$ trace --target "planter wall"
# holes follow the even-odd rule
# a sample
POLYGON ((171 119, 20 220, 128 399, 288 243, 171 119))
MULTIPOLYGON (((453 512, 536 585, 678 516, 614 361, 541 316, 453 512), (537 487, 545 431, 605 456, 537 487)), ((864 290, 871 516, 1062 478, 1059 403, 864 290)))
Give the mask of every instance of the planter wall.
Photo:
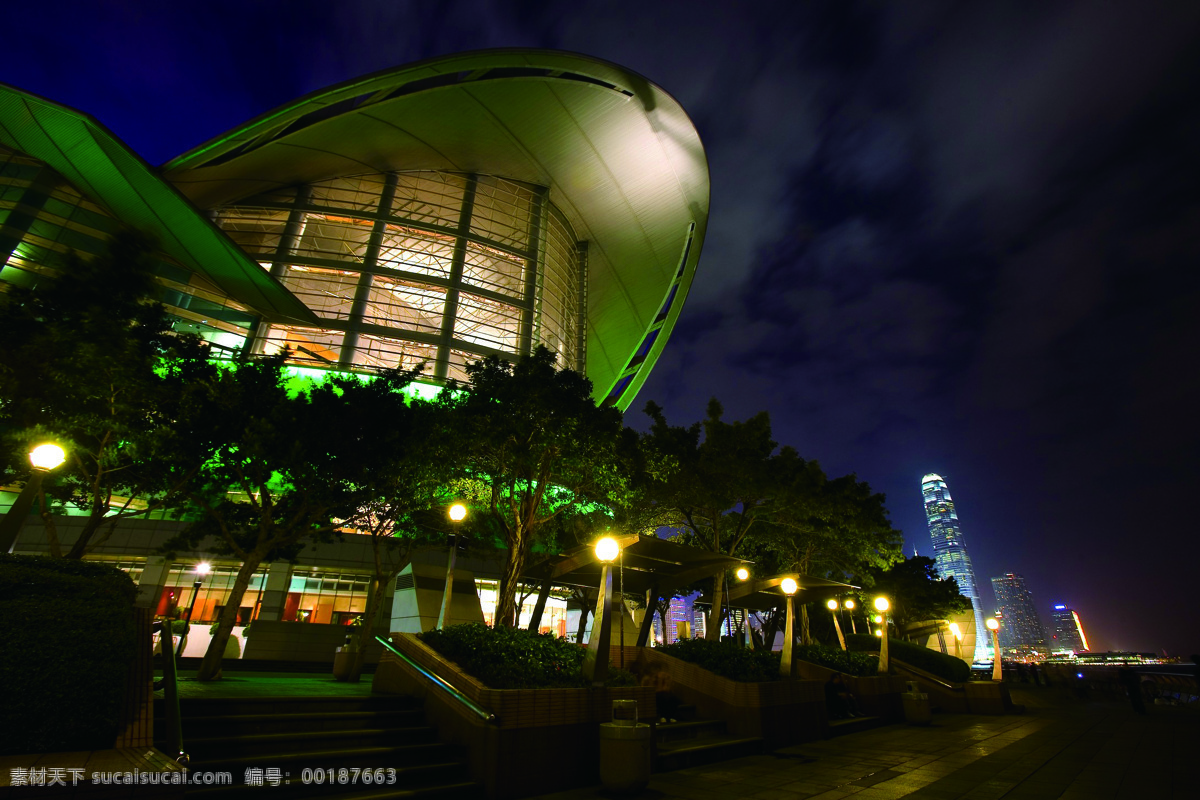
POLYGON ((464 695, 496 716, 495 723, 486 723, 407 664, 385 650, 374 677, 373 692, 423 697, 426 720, 438 730, 440 740, 465 748, 473 779, 486 787, 488 797, 497 800, 551 792, 598 782, 599 723, 611 721, 613 699, 631 699, 637 701, 639 718, 654 714, 654 689, 639 687, 587 689, 502 690, 488 688, 418 640, 413 634, 392 633, 393 646, 415 662, 447 681, 464 695), (537 753, 536 765, 531 764, 530 753, 537 753))
POLYGON ((660 663, 672 678, 672 692, 688 703, 695 705, 700 716, 724 720, 730 734, 746 737, 762 737, 772 747, 824 738, 828 720, 823 683, 811 680, 785 680, 756 683, 737 682, 719 676, 697 666, 663 654, 652 648, 643 648, 640 656, 643 664, 660 663))
MULTIPOLYGON (((900 694, 907 689, 905 678, 896 675, 859 677, 843 673, 844 680, 848 688, 858 700, 861 712, 866 715, 882 717, 890 720, 901 721, 904 717, 900 694)), ((796 660, 798 674, 803 678, 818 683, 824 699, 824 685, 836 670, 809 662, 796 660)))

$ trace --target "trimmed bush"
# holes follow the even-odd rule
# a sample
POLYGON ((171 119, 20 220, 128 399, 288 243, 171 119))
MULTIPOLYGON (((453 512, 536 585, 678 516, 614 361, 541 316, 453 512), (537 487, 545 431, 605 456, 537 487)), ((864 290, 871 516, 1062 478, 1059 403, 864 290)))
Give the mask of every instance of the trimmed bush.
POLYGON ((0 662, 0 686, 4 686, 4 700, 0 705, 0 754, 10 754, 111 749, 118 733, 126 677, 135 660, 135 632, 132 609, 137 587, 124 571, 100 563, 0 554, 0 637, 5 653, 0 662))
POLYGON ((657 649, 659 652, 696 665, 725 678, 740 682, 765 682, 780 680, 780 653, 760 650, 750 650, 743 646, 732 642, 720 642, 703 639, 684 639, 657 649))
MULTIPOLYGON (((906 641, 889 638, 889 656, 923 670, 950 682, 965 682, 971 680, 971 667, 960 659, 906 641)), ((846 636, 847 646, 854 651, 878 653, 880 646, 879 637, 860 634, 846 636)))
POLYGON ((818 644, 798 646, 795 649, 795 657, 800 660, 826 667, 847 674, 857 676, 872 676, 877 674, 878 662, 876 658, 864 652, 846 651, 836 648, 818 644))
MULTIPOLYGON (((507 627, 491 628, 481 623, 469 623, 418 634, 418 638, 441 655, 454 662, 468 674, 494 689, 581 688, 591 686, 582 674, 585 649, 564 638, 507 627)), ((631 673, 611 668, 607 686, 635 685, 631 673)))

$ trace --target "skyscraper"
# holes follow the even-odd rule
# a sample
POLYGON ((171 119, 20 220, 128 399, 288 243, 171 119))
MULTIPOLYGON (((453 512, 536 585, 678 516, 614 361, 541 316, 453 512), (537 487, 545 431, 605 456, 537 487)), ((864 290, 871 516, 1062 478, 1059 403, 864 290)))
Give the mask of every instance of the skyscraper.
POLYGON ((1046 634, 1024 577, 1011 573, 990 579, 1003 620, 999 633, 1001 647, 1007 650, 1011 649, 1027 655, 1031 651, 1046 652, 1046 634))
POLYGON ((974 660, 978 662, 990 660, 989 638, 984 623, 982 608, 972 564, 968 555, 953 502, 946 483, 940 475, 929 473, 922 478, 922 491, 926 516, 934 549, 934 556, 938 573, 944 579, 953 577, 957 582, 961 594, 971 600, 975 619, 976 634, 974 660))
POLYGON ((1090 650, 1077 612, 1062 604, 1055 604, 1053 608, 1051 618, 1051 635, 1050 646, 1052 651, 1058 652, 1062 651, 1081 652, 1090 650))

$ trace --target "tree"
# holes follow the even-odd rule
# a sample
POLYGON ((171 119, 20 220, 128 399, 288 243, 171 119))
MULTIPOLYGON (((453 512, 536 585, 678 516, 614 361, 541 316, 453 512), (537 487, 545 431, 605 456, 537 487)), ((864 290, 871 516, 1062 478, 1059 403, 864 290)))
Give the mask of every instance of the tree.
MULTIPOLYGON (((772 439, 769 415, 763 412, 743 422, 724 422, 722 406, 715 398, 709 401, 706 419, 687 428, 668 425, 661 407, 651 402, 644 409, 654 422, 645 440, 645 449, 679 468, 659 479, 651 492, 660 507, 668 511, 671 525, 681 531, 683 543, 734 557, 760 520, 769 517, 771 508, 781 489, 782 469, 788 468, 799 458, 789 447, 776 452, 777 443, 772 439)), ((712 607, 706 625, 706 638, 716 640, 720 635, 725 576, 722 572, 712 578, 712 607)))
POLYGON ((871 583, 874 591, 888 597, 891 604, 889 615, 896 625, 902 637, 908 638, 908 631, 914 623, 930 620, 943 619, 972 610, 971 600, 961 594, 957 582, 953 577, 942 579, 937 573, 934 560, 926 557, 914 556, 893 564, 886 569, 875 569, 870 572, 871 583))
POLYGON ((627 486, 627 465, 621 456, 622 418, 618 409, 598 407, 592 399, 590 381, 575 371, 554 369, 555 354, 542 347, 513 364, 491 356, 466 368, 472 385, 466 391, 452 385, 438 399, 453 412, 466 480, 474 493, 473 504, 494 526, 507 551, 500 582, 495 620, 497 625, 516 626, 516 595, 520 579, 534 545, 547 539, 553 519, 591 504, 618 505, 627 486))
POLYGON ((214 552, 237 556, 242 562, 197 677, 209 681, 219 673, 222 656, 249 581, 262 561, 295 557, 307 539, 324 539, 365 524, 378 494, 371 475, 383 461, 381 453, 388 445, 388 421, 404 407, 404 397, 394 390, 408 377, 385 374, 381 388, 352 378, 334 378, 296 392, 288 386, 282 356, 240 363, 222 372, 202 413, 204 424, 214 431, 211 456, 186 488, 186 510, 200 518, 167 544, 168 550, 194 546, 207 536, 215 537, 214 552), (381 398, 390 398, 393 405, 381 407, 381 398))
MULTIPOLYGON (((44 485, 40 502, 52 556, 63 555, 50 511, 51 498, 85 511, 86 519, 67 556, 76 560, 105 539, 119 521, 162 507, 197 468, 203 459, 203 443, 186 429, 188 410, 216 369, 207 360, 207 349, 197 337, 174 334, 164 306, 144 300, 158 289, 153 279, 154 241, 132 229, 117 232, 98 256, 88 260, 72 254, 60 275, 40 279, 34 288, 10 287, 0 299, 0 425, 15 444, 24 445, 39 439, 53 439, 66 449, 67 460, 44 485)), ((5 450, 4 470, 10 478, 28 472, 24 446, 5 450)))

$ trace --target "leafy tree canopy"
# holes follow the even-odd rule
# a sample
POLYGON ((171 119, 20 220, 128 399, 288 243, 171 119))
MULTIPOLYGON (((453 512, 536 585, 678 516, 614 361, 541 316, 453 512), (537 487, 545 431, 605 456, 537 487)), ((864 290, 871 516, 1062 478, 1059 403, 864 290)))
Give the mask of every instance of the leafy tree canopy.
POLYGON ((972 608, 970 599, 961 594, 955 578, 941 579, 936 570, 934 560, 926 557, 915 556, 897 562, 885 569, 873 569, 870 573, 873 592, 887 596, 892 604, 889 614, 902 632, 912 623, 928 620, 942 619, 968 611, 972 608))

